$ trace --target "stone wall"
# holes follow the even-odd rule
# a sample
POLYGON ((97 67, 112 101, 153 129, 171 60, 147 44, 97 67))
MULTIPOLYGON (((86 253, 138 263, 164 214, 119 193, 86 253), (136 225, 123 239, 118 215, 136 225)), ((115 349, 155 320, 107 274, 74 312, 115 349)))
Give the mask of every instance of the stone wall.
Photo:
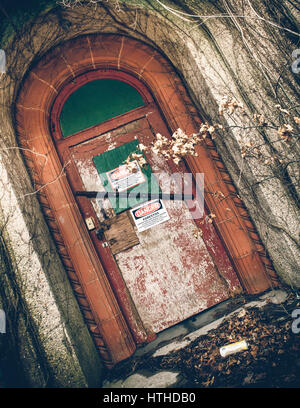
POLYGON ((2 253, 0 268, 1 288, 0 292, 8 318, 8 343, 13 340, 18 350, 18 361, 23 368, 24 376, 22 380, 30 386, 46 387, 75 387, 100 386, 102 378, 102 365, 83 320, 61 263, 38 205, 36 195, 26 196, 30 188, 26 170, 19 156, 19 152, 14 149, 4 151, 2 155, 9 156, 1 159, 0 168, 1 235, 2 253))
MULTIPOLYGON (((276 129, 264 128, 243 130, 239 126, 249 123, 249 116, 261 112, 274 127, 300 115, 294 107, 298 103, 296 90, 299 85, 299 74, 291 73, 292 53, 300 36, 295 34, 299 13, 291 1, 287 2, 257 0, 249 1, 222 1, 222 7, 215 1, 162 1, 173 10, 166 10, 157 0, 135 1, 104 1, 97 4, 74 5, 70 7, 52 6, 38 16, 24 24, 4 45, 8 60, 7 73, 0 81, 0 171, 1 233, 9 249, 15 276, 14 281, 24 304, 25 315, 32 318, 32 334, 21 348, 33 350, 31 361, 38 361, 42 352, 45 367, 30 375, 28 381, 36 386, 58 385, 63 387, 96 385, 101 382, 101 363, 83 320, 43 217, 22 157, 26 152, 16 149, 18 142, 15 132, 14 101, 28 70, 49 50, 67 40, 88 33, 122 33, 146 42, 162 52, 172 63, 183 80, 202 119, 211 123, 221 123, 224 127, 231 126, 227 131, 218 133, 215 144, 258 230, 277 272, 284 283, 295 289, 300 286, 299 221, 299 198, 297 188, 299 180, 299 146, 295 141, 290 145, 279 141, 276 129), (238 111, 233 115, 220 116, 218 109, 224 95, 232 97, 243 103, 248 117, 238 111), (267 165, 258 156, 242 157, 243 145, 252 142, 262 146, 264 156, 279 157, 267 165), (292 112, 288 119, 274 107, 278 104, 292 112), (221 14, 226 14, 226 18, 217 18, 221 14), (194 18, 188 15, 208 16, 194 18)), ((22 331, 27 331, 25 322, 22 331)))

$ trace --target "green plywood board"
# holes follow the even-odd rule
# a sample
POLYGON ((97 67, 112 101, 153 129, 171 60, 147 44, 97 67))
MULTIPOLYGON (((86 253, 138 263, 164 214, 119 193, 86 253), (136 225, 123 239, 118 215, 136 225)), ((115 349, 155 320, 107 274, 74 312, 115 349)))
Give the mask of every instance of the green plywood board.
POLYGON ((72 93, 64 104, 60 117, 60 124, 63 136, 66 137, 85 129, 103 122, 117 116, 144 105, 144 101, 138 91, 130 85, 122 81, 110 79, 101 79, 87 83, 72 93))
POLYGON ((132 173, 127 176, 119 177, 120 171, 125 170, 124 162, 132 152, 143 153, 138 148, 139 140, 134 140, 130 142, 109 151, 103 153, 97 156, 93 157, 93 161, 99 174, 106 191, 114 192, 117 188, 119 192, 126 191, 129 196, 129 201, 125 198, 114 199, 110 199, 112 205, 116 213, 119 213, 146 201, 146 198, 137 198, 132 195, 135 193, 153 193, 157 194, 161 191, 154 175, 153 174, 149 165, 142 168, 139 167, 137 173, 132 173))

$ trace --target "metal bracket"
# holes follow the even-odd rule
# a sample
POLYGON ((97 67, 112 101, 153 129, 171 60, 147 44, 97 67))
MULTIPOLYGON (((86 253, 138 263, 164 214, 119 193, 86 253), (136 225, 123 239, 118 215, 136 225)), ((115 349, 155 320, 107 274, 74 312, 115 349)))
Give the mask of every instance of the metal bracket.
MULTIPOLYGON (((145 198, 149 200, 157 199, 170 200, 172 201, 177 200, 183 201, 184 200, 194 200, 193 194, 187 194, 181 193, 183 194, 163 193, 145 193, 137 192, 136 197, 137 199, 141 198, 145 198)), ((124 192, 125 193, 119 192, 114 192, 92 191, 75 191, 76 196, 81 196, 89 198, 97 198, 101 199, 114 198, 128 198, 130 193, 124 192)))
POLYGON ((112 219, 107 219, 100 223, 100 227, 96 230, 96 235, 99 240, 103 240, 104 232, 108 230, 110 227, 110 221, 112 219))

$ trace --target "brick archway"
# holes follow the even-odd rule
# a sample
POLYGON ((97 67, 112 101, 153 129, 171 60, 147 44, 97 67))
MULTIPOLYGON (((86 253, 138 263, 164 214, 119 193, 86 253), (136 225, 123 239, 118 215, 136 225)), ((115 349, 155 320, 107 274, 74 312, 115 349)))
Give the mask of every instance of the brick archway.
MULTIPOLYGON (((110 367, 131 355, 137 347, 87 232, 74 196, 69 184, 58 156, 52 136, 50 117, 54 101, 67 85, 85 72, 100 69, 113 69, 128 73, 143 82, 151 91, 171 130, 182 129, 188 134, 198 131, 201 121, 182 83, 171 65, 160 53, 144 43, 124 36, 100 34, 80 37, 69 41, 49 52, 28 74, 23 84, 16 103, 16 118, 19 143, 23 147, 39 154, 24 153, 31 174, 38 192, 38 196, 80 306, 96 344, 106 365, 110 367)), ((198 147, 198 157, 187 158, 187 163, 192 172, 205 173, 205 188, 212 193, 206 195, 206 203, 210 211, 216 214, 216 228, 229 254, 244 289, 248 293, 259 293, 276 284, 276 276, 258 236, 221 160, 216 151, 212 140, 207 139, 206 144, 198 147), (219 201, 212 195, 220 190, 227 199, 219 201)))

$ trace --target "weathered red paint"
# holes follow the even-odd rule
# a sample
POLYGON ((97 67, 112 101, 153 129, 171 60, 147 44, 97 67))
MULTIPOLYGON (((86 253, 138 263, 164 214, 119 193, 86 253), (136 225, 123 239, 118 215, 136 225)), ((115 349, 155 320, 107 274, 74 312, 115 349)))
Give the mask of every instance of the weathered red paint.
MULTIPOLYGON (((118 254, 113 258, 106 246, 103 252, 103 242, 99 242, 94 231, 91 235, 108 276, 136 341, 141 342, 147 340, 147 334, 156 333, 228 298, 232 292, 241 290, 236 274, 214 230, 210 228, 205 235, 210 251, 201 236, 197 239, 193 236, 197 225, 187 216, 188 210, 182 202, 183 208, 169 208, 170 220, 149 230, 139 234, 141 244, 118 254)), ((74 136, 76 143, 75 147, 73 137, 62 140, 58 143, 58 150, 64 163, 73 161, 73 165, 67 168, 70 181, 74 191, 84 188, 91 190, 103 189, 91 158, 109 150, 112 141, 116 147, 132 140, 137 136, 144 145, 149 146, 154 139, 154 133, 161 133, 171 138, 171 136, 154 102, 142 84, 130 77, 130 83, 143 90, 142 93, 147 96, 146 106, 136 110, 88 130, 79 132, 80 138, 74 136), (110 132, 106 133, 110 125, 110 132)), ((154 173, 171 174, 170 164, 148 153, 147 158, 153 169, 154 173)), ((88 199, 81 198, 80 206, 85 218, 92 217, 97 220, 97 214, 88 199)), ((188 172, 183 164, 179 166, 173 166, 173 172, 188 172)), ((105 77, 118 78, 118 72, 105 72, 105 77)), ((122 80, 128 80, 129 76, 121 74, 122 80)), ((89 74, 84 74, 84 80, 90 80, 89 74)), ((98 78, 102 78, 102 71, 98 71, 98 78)), ((97 73, 93 72, 90 77, 95 78, 97 73)), ((71 85, 69 91, 74 91, 71 85)), ((55 128, 59 129, 57 121, 55 128)), ((78 83, 82 83, 80 77, 78 83)))
MULTIPOLYGON (((102 266, 110 263, 107 248, 102 248, 100 253, 96 251, 80 212, 80 208, 69 185, 69 181, 64 175, 62 165, 53 142, 54 138, 58 149, 63 148, 65 140, 61 141, 59 132, 50 121, 51 109, 55 100, 59 100, 69 85, 82 74, 100 69, 106 70, 111 69, 127 73, 143 82, 151 89, 171 132, 180 127, 188 134, 199 131, 200 119, 180 80, 172 67, 160 53, 143 43, 127 37, 97 34, 73 39, 52 50, 29 73, 24 82, 16 103, 16 115, 17 131, 21 147, 47 156, 47 161, 41 159, 40 155, 31 154, 28 150, 23 152, 36 187, 43 187, 38 196, 80 306, 97 347, 106 365, 110 368, 117 362, 130 356, 136 348, 136 341, 133 337, 131 326, 120 305, 120 299, 126 300, 122 293, 117 298, 111 282, 117 282, 120 277, 112 276, 108 278, 102 266)), ((198 148, 198 158, 187 158, 188 168, 194 173, 205 173, 205 190, 212 194, 206 194, 207 211, 216 213, 214 225, 226 249, 245 290, 249 293, 259 293, 278 283, 275 273, 252 223, 211 140, 207 139, 205 143, 198 148), (212 193, 220 190, 227 199, 219 202, 212 193), (232 215, 228 217, 228 207, 232 215)), ((210 244, 206 238, 207 250, 214 252, 223 251, 221 244, 210 244)), ((227 264, 222 256, 215 256, 215 263, 226 271, 227 264)), ((212 225, 199 225, 203 232, 204 240, 212 225)), ((108 131, 113 127, 113 121, 106 125, 101 125, 101 133, 108 131)), ((74 144, 82 142, 82 135, 79 133, 72 137, 74 144)), ((90 136, 89 132, 83 132, 87 140, 90 136)), ((121 279, 115 287, 122 284, 121 279)))

